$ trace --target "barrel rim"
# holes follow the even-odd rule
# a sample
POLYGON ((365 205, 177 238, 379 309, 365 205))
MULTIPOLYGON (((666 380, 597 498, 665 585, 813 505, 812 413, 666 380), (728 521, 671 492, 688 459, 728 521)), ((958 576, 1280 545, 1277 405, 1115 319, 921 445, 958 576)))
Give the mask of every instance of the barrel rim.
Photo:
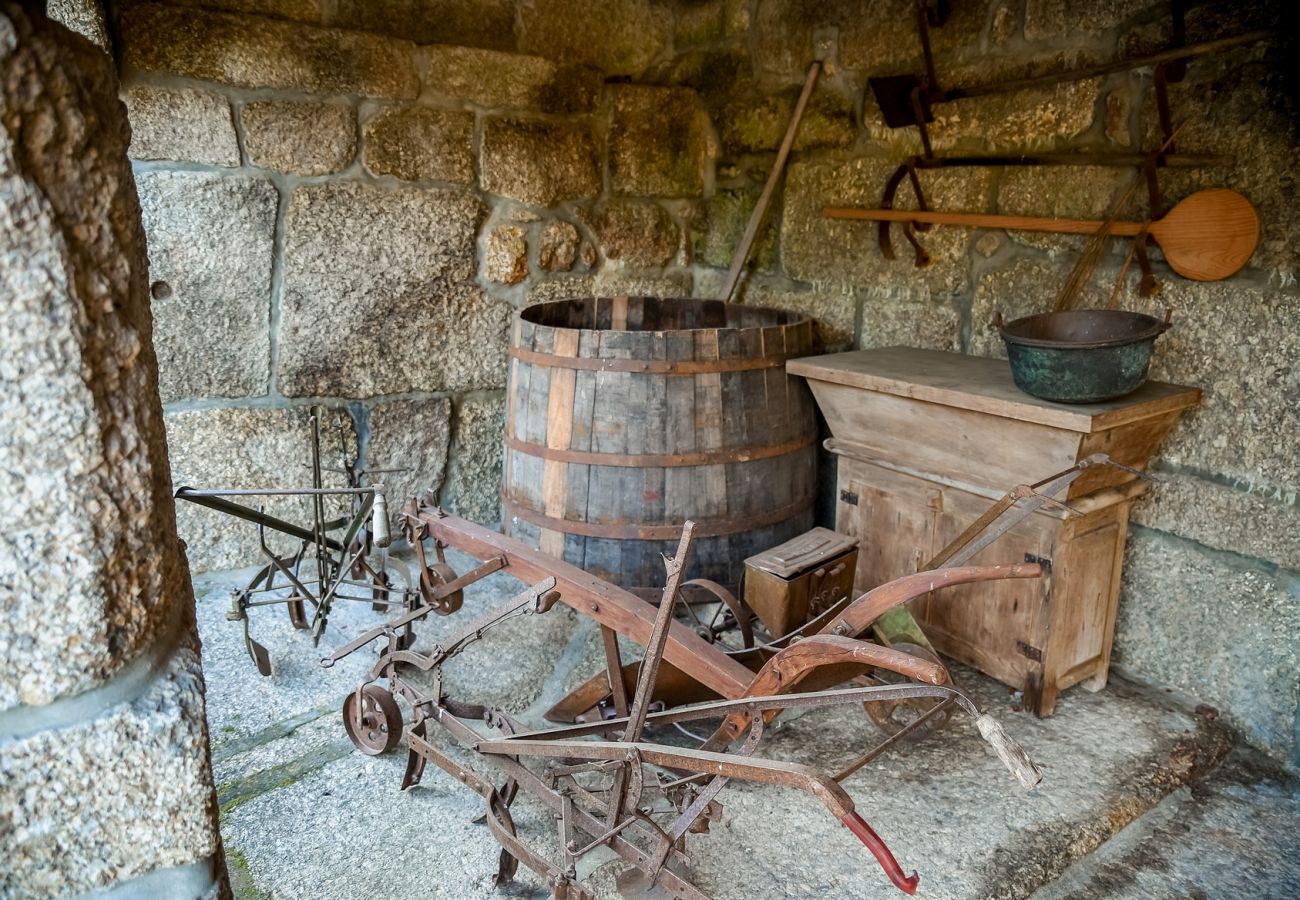
POLYGON ((573 296, 531 304, 515 312, 513 318, 520 323, 526 323, 534 328, 545 328, 557 331, 594 334, 615 333, 667 335, 709 332, 745 334, 751 332, 755 333, 774 328, 787 329, 807 327, 813 323, 812 317, 801 311, 770 306, 735 303, 707 298, 679 297, 660 297, 649 295, 616 295, 608 297, 598 296, 573 296), (658 329, 623 329, 567 326, 541 322, 529 317, 529 313, 567 303, 582 303, 606 301, 612 302, 620 298, 627 300, 646 300, 704 304, 708 303, 719 304, 725 308, 734 308, 756 313, 766 313, 790 318, 785 322, 776 321, 761 325, 658 329))

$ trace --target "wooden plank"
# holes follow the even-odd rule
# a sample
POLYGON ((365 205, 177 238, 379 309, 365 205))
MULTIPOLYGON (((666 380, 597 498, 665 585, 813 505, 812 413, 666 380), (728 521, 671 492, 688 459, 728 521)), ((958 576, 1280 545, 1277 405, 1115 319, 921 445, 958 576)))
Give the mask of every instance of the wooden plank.
MULTIPOLYGON (((520 384, 521 370, 526 368, 525 364, 516 359, 511 358, 508 365, 508 396, 511 400, 507 405, 506 435, 515 436, 516 405, 514 401, 520 394, 520 384)), ((521 347, 521 340, 522 320, 517 315, 513 318, 511 347, 521 347)))
MULTIPOLYGON (((521 405, 526 401, 528 372, 531 368, 516 359, 510 359, 507 395, 507 409, 506 438, 518 436, 516 423, 521 405)), ((502 484, 507 491, 514 482, 513 453, 508 449, 504 453, 502 484)), ((522 342, 523 320, 516 314, 513 321, 512 334, 512 346, 518 347, 523 346, 522 342)), ((510 523, 505 523, 508 531, 510 523)), ((529 341, 531 345, 531 331, 529 341)))
MULTIPOLYGON (((697 451, 697 427, 696 384, 698 376, 667 376, 665 380, 666 426, 666 447, 670 453, 693 453, 697 451)), ((694 467, 675 467, 665 472, 664 495, 664 518, 669 521, 682 522, 693 512, 695 501, 695 483, 696 473, 694 467)), ((674 331, 666 335, 665 354, 668 359, 694 359, 695 345, 693 334, 688 331, 674 331)))
MULTIPOLYGON (((737 431, 733 436, 734 445, 751 446, 773 441, 776 434, 768 423, 764 388, 763 369, 732 373, 738 393, 741 413, 737 431)), ((756 357, 761 354, 761 339, 757 329, 743 331, 739 335, 739 354, 748 357, 756 357)))
POLYGON ((660 374, 649 374, 641 376, 645 399, 645 418, 648 424, 644 440, 645 452, 652 454, 668 454, 669 438, 669 430, 671 426, 672 413, 668 405, 668 376, 660 374))
POLYGON ((1134 393, 1118 399, 1094 404, 1062 404, 1036 398, 1017 389, 1005 360, 913 348, 891 347, 788 360, 787 371, 812 380, 844 385, 1084 433, 1098 431, 1196 405, 1200 397, 1199 389, 1150 381, 1134 393))
MULTIPOLYGON (((648 425, 644 446, 648 452, 662 454, 667 452, 671 414, 668 404, 667 383, 669 376, 661 374, 646 374, 641 377, 645 400, 645 415, 648 425)), ((643 468, 644 478, 642 497, 645 521, 669 523, 668 512, 666 469, 660 466, 647 466, 643 468)), ((643 334, 648 359, 667 360, 668 345, 662 334, 647 333, 643 334)), ((658 318, 657 314, 652 320, 657 324, 658 318)))
POLYGON ((821 381, 812 383, 813 392, 834 434, 860 445, 884 460, 902 461, 919 470, 992 488, 1000 495, 1015 484, 1032 483, 1072 466, 1078 459, 1080 434, 1031 422, 991 416, 974 411, 821 381))
MULTIPOLYGON (((668 433, 669 446, 680 452, 695 452, 697 448, 698 420, 699 412, 696 406, 696 376, 668 378, 666 387, 669 412, 668 433)), ((698 499, 695 494, 698 474, 694 466, 669 468, 665 473, 665 498, 664 515, 666 519, 675 522, 682 522, 698 508, 698 499)))
MULTIPOLYGON (((623 404, 621 417, 625 423, 624 427, 627 438, 625 453, 637 455, 649 452, 650 433, 655 430, 657 425, 650 416, 648 406, 650 376, 638 373, 630 373, 624 384, 624 392, 618 401, 623 404)), ((632 359, 648 359, 651 341, 644 332, 629 332, 624 336, 627 356, 632 359)))
POLYGON ((1104 688, 1108 680, 1109 662, 1112 652, 1123 567, 1124 554, 1130 511, 1130 505, 1125 503, 1108 510, 1114 519, 1113 543, 1110 547, 1101 546, 1098 551, 1109 556, 1112 562, 1109 583, 1105 585, 1105 594, 1103 598, 1103 609, 1098 626, 1101 636, 1101 643, 1096 664, 1089 672, 1079 678, 1083 688, 1093 693, 1104 688))
MULTIPOLYGON (((1117 462, 1145 471, 1164 439, 1179 419, 1182 412, 1175 410, 1140 421, 1128 423, 1114 428, 1085 435, 1080 444, 1079 455, 1083 457, 1099 452, 1104 452, 1117 462)), ((1067 496, 1072 499, 1087 496, 1097 491, 1130 481, 1134 476, 1112 467, 1099 467, 1085 473, 1070 486, 1067 496)))
POLYGON ((512 471, 512 480, 504 485, 504 494, 521 505, 534 509, 540 508, 542 503, 543 473, 543 461, 538 457, 508 449, 512 471))
MULTIPOLYGON (((527 441, 535 443, 544 443, 546 433, 546 415, 550 386, 550 380, 555 370, 543 367, 532 366, 529 376, 529 387, 524 407, 524 412, 517 424, 520 428, 520 437, 527 441)), ((552 353, 555 329, 538 327, 534 329, 533 351, 548 355, 552 353)))
MULTIPOLYGON (((507 435, 523 437, 530 433, 528 422, 528 407, 533 367, 518 360, 512 360, 507 435)), ((529 471, 534 460, 507 448, 505 452, 502 488, 504 494, 517 500, 525 500, 525 493, 519 486, 534 484, 529 471)), ((535 327, 518 316, 515 320, 517 347, 532 350, 535 327)), ((503 527, 507 534, 519 537, 525 536, 518 523, 514 522, 508 515, 503 518, 503 527)))
MULTIPOLYGON (((588 451, 592 450, 595 408, 598 380, 597 372, 579 371, 575 379, 574 423, 571 444, 572 449, 588 451)), ((569 518, 586 522, 590 509, 590 466, 573 464, 571 468, 569 482, 569 518)), ((566 540, 566 559, 584 569, 588 567, 587 554, 590 542, 587 537, 570 535, 566 540)), ((590 358, 599 352, 599 334, 591 329, 582 329, 579 340, 579 355, 590 358)))

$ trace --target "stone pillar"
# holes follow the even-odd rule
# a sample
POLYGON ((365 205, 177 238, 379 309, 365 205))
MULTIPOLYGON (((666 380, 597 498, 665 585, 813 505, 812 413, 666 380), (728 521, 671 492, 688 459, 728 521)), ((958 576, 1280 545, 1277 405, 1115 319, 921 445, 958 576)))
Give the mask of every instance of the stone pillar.
POLYGON ((176 532, 148 297, 145 246, 135 185, 126 154, 129 134, 111 61, 90 42, 17 3, 0 2, 0 861, 0 896, 11 898, 93 894, 97 897, 215 897, 225 892, 204 710, 204 691, 187 565, 176 532))

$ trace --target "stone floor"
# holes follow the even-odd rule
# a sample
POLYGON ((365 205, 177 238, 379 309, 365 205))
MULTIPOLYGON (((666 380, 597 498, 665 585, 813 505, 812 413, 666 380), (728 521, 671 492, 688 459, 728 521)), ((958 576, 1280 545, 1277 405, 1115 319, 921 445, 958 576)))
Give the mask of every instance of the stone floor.
MULTIPOLYGON (((1300 895, 1300 789, 1295 780, 1240 748, 1216 721, 1187 710, 1171 697, 1116 681, 1103 693, 1068 692, 1047 721, 1022 712, 1006 688, 965 670, 959 679, 1045 769, 1045 782, 1031 794, 1020 789, 967 722, 956 718, 938 737, 889 753, 845 781, 846 789, 904 866, 921 874, 920 896, 937 898, 1290 897, 1300 895)), ((373 758, 354 752, 343 731, 338 706, 373 657, 362 652, 325 671, 305 633, 293 631, 280 606, 254 610, 253 632, 271 651, 274 676, 262 679, 247 657, 238 624, 226 621, 227 596, 244 573, 220 573, 196 579, 222 832, 237 896, 247 898, 464 897, 546 898, 547 888, 527 869, 503 892, 492 888, 498 848, 484 825, 474 824, 482 801, 431 767, 421 788, 399 793, 405 753, 373 758)), ((898 897, 858 841, 812 799, 786 790, 733 784, 724 793, 723 821, 690 845, 693 881, 719 900, 755 897, 898 897)), ((499 705, 529 721, 598 667, 600 656, 594 623, 560 606, 548 614, 509 622, 448 664, 446 686, 451 695, 499 705)), ((833 769, 876 738, 865 715, 839 710, 784 716, 764 740, 763 754, 833 769)), ((469 591, 461 614, 423 624, 421 642, 437 639, 519 588, 511 578, 495 575, 469 591)), ((555 822, 523 793, 513 809, 520 834, 543 852, 555 850, 555 822)), ((366 603, 338 608, 321 647, 335 647, 378 622, 366 603)), ((602 865, 588 875, 587 884, 601 897, 617 898, 617 865, 602 865)))

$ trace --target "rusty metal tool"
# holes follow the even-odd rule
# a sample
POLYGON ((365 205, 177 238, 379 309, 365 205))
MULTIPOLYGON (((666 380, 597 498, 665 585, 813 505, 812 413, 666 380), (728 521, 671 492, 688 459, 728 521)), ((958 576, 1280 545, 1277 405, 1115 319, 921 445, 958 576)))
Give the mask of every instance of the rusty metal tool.
MULTIPOLYGON (((242 623, 246 648, 258 671, 266 677, 272 674, 270 653, 250 632, 250 611, 262 606, 284 605, 294 628, 310 631, 316 645, 324 634, 332 608, 337 601, 365 602, 381 614, 415 608, 428 593, 450 606, 464 584, 446 587, 446 572, 421 566, 418 591, 406 566, 390 557, 391 532, 383 483, 365 483, 369 475, 392 469, 366 471, 353 462, 340 469, 326 469, 321 460, 320 409, 315 409, 309 419, 310 458, 306 466, 312 475, 309 487, 196 489, 184 486, 177 488, 174 497, 255 524, 263 564, 244 587, 233 592, 228 618, 242 623), (308 500, 312 519, 307 524, 293 522, 237 499, 291 497, 308 500), (268 543, 268 532, 294 539, 298 547, 289 553, 277 552, 268 543), (347 500, 348 513, 331 518, 327 512, 326 500, 347 500), (324 487, 325 471, 342 472, 347 482, 345 487, 324 487)), ((402 639, 409 644, 415 637, 408 627, 402 639)))
POLYGON ((947 683, 944 666, 849 636, 862 630, 859 610, 903 602, 919 589, 1005 577, 1036 577, 1042 570, 1034 564, 940 570, 926 579, 887 584, 821 620, 825 628, 844 624, 843 633, 813 634, 766 652, 767 662, 756 675, 672 616, 683 604, 681 578, 694 530, 687 522, 675 557, 665 560, 667 577, 659 608, 523 545, 414 502, 404 509, 408 533, 488 559, 502 559, 501 570, 536 584, 464 628, 444 644, 422 653, 400 645, 399 631, 408 622, 437 612, 430 603, 361 637, 322 662, 328 665, 378 639, 388 643, 368 677, 345 701, 345 725, 361 752, 384 752, 404 733, 409 754, 403 789, 419 784, 430 761, 486 798, 486 821, 503 848, 498 880, 510 880, 519 862, 538 873, 558 895, 584 896, 576 864, 598 847, 608 847, 652 884, 690 900, 706 896, 680 874, 687 836, 704 832, 720 810, 717 798, 731 779, 793 788, 813 795, 867 847, 896 886, 911 894, 918 877, 906 874, 833 776, 813 767, 756 757, 766 723, 784 710, 898 702, 921 697, 948 701, 976 718, 977 729, 1027 787, 1041 777, 1027 755, 965 695, 947 683), (545 611, 558 601, 598 619, 609 632, 631 637, 646 648, 627 713, 609 721, 531 730, 497 709, 457 701, 444 693, 440 667, 503 621, 545 611), (527 791, 555 814, 562 849, 557 863, 518 837, 508 811, 516 788, 527 791), (652 708, 658 680, 677 667, 726 691, 723 699, 663 711, 652 708), (698 748, 659 743, 646 729, 720 718, 725 727, 698 748), (503 788, 477 770, 447 756, 427 739, 429 727, 442 726, 459 744, 506 774, 503 788), (830 689, 854 671, 887 667, 911 676, 907 683, 830 689), (418 686, 405 674, 408 669, 431 673, 432 685, 418 686), (404 727, 399 701, 410 707, 410 723, 404 727), (487 736, 474 723, 502 733, 500 737, 487 736))
POLYGON ((1272 32, 1262 29, 1213 40, 1186 44, 1185 0, 1174 0, 1170 8, 1173 39, 1169 47, 1161 51, 1084 67, 1022 78, 945 89, 940 86, 930 40, 930 28, 942 25, 948 11, 920 0, 915 5, 917 28, 925 73, 878 76, 868 78, 868 84, 888 128, 917 126, 926 158, 931 157, 933 152, 927 126, 934 119, 932 107, 937 104, 994 94, 1009 93, 1093 78, 1117 72, 1147 67, 1154 67, 1158 112, 1165 137, 1171 136, 1171 122, 1166 83, 1182 81, 1188 60, 1275 38, 1272 32))
POLYGON ((1107 465, 1122 469, 1144 479, 1147 475, 1130 467, 1116 462, 1106 453, 1095 453, 1064 470, 1030 485, 1018 485, 995 503, 925 564, 922 570, 931 570, 947 565, 959 565, 972 558, 1037 510, 1045 506, 1061 510, 1071 515, 1078 515, 1077 511, 1055 498, 1090 468, 1100 465, 1107 465))

